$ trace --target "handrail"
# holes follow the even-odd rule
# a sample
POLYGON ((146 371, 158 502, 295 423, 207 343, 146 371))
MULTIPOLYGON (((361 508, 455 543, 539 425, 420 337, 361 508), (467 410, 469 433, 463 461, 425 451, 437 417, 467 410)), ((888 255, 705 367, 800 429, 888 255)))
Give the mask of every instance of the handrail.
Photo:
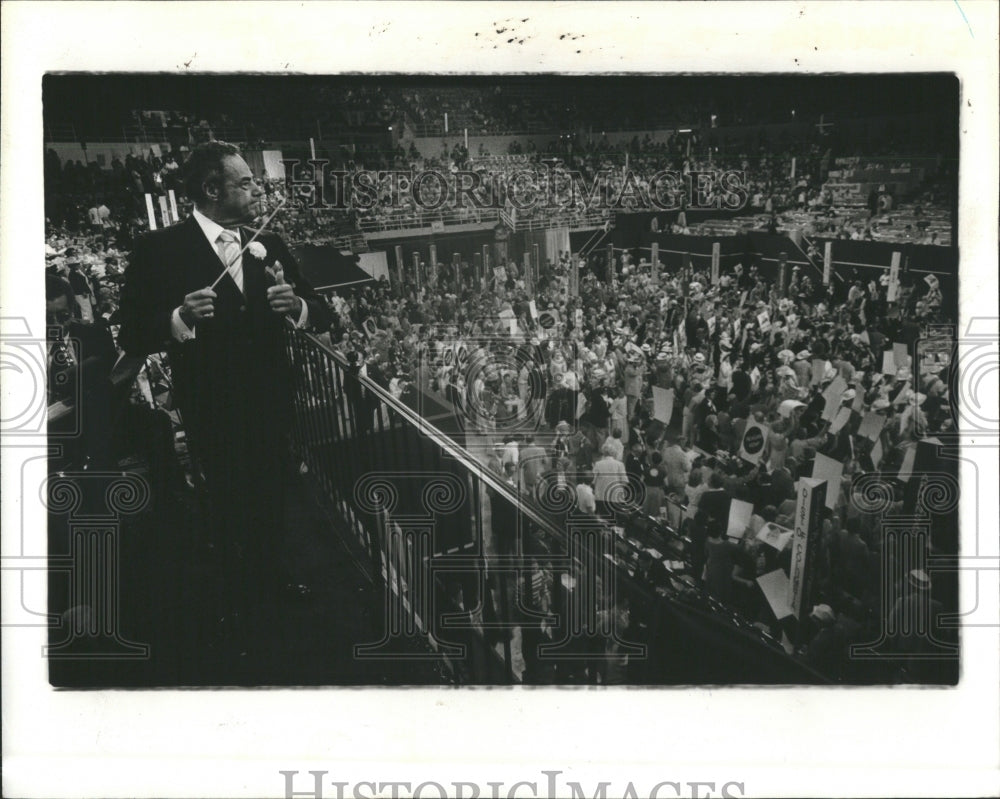
POLYGON ((446 226, 455 226, 465 224, 496 224, 499 218, 497 211, 493 209, 475 209, 477 212, 474 217, 463 216, 457 212, 428 213, 414 212, 405 216, 383 219, 371 217, 363 217, 358 220, 358 230, 362 233, 375 233, 392 231, 427 228, 438 222, 446 226))
MULTIPOLYGON (((513 503, 520 513, 541 531, 567 544, 566 533, 539 512, 528 498, 520 495, 509 485, 471 456, 448 435, 400 401, 384 388, 367 376, 354 376, 364 388, 389 407, 391 411, 413 426, 445 451, 448 455, 483 482, 485 486, 513 503)), ((773 636, 755 627, 747 620, 702 590, 697 594, 698 604, 694 604, 690 596, 685 597, 671 585, 664 593, 641 581, 620 575, 629 581, 630 587, 646 599, 655 602, 664 600, 684 608, 710 614, 712 618, 744 637, 751 638, 815 676, 817 681, 828 681, 827 677, 821 674, 800 659, 788 655, 773 636)), ((297 330, 296 335, 303 335, 321 351, 345 369, 348 365, 346 357, 311 333, 297 330)), ((498 566, 523 566, 523 558, 515 555, 506 557, 496 556, 491 560, 498 566)), ((607 531, 610 525, 599 519, 598 524, 607 531)))
MULTIPOLYGON (((563 538, 563 533, 534 509, 524 504, 524 498, 516 494, 509 485, 490 472, 482 463, 474 459, 458 444, 452 438, 401 402, 383 387, 367 376, 358 375, 357 378, 366 390, 390 407, 392 411, 416 427, 422 433, 444 449, 448 455, 481 477, 489 488, 500 493, 521 504, 532 522, 563 538)), ((339 363, 345 369, 348 365, 345 356, 322 341, 314 334, 305 331, 304 335, 315 343, 317 347, 339 363)))

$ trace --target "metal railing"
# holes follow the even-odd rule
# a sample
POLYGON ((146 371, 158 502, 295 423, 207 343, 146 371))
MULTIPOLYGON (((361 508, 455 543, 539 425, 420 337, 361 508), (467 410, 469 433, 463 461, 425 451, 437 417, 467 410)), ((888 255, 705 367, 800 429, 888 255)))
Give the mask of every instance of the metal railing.
POLYGON ((776 641, 697 589, 678 562, 677 571, 665 565, 676 553, 677 533, 630 512, 636 497, 622 493, 620 529, 596 517, 575 514, 575 489, 549 481, 529 499, 483 465, 409 402, 401 401, 371 379, 352 373, 344 357, 312 334, 290 330, 286 343, 296 386, 293 452, 304 464, 325 505, 344 523, 344 540, 370 578, 385 589, 385 632, 380 640, 356 643, 355 658, 439 657, 458 682, 504 684, 526 681, 574 682, 600 671, 602 662, 629 654, 626 682, 639 684, 823 682, 824 678, 784 652, 776 641), (414 654, 416 639, 430 648, 426 655, 414 654), (623 608, 629 611, 628 623, 612 621, 623 608))
POLYGON ((488 208, 480 209, 471 208, 464 211, 455 209, 436 212, 416 212, 392 216, 385 218, 369 217, 358 219, 358 229, 363 233, 372 233, 402 230, 429 228, 440 225, 445 227, 466 224, 496 224, 499 219, 497 210, 488 208))
POLYGON ((518 213, 511 215, 510 227, 515 231, 529 230, 541 230, 565 227, 572 229, 589 229, 601 227, 613 220, 612 210, 604 209, 588 209, 584 211, 557 211, 536 216, 529 216, 518 213))

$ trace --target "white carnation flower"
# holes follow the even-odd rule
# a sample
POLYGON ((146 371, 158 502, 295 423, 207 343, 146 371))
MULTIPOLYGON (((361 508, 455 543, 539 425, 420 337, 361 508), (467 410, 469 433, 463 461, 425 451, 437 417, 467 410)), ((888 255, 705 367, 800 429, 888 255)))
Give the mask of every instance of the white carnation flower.
POLYGON ((247 250, 250 255, 259 260, 263 260, 266 259, 267 251, 265 247, 258 241, 254 241, 248 245, 247 250))

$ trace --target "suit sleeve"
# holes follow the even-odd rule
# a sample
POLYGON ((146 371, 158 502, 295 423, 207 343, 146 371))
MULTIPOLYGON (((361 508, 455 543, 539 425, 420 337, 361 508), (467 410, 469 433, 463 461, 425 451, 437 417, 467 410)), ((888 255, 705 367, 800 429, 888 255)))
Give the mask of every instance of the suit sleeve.
POLYGON ((294 285, 296 294, 308 307, 307 327, 325 332, 329 329, 333 321, 332 313, 325 300, 317 294, 308 282, 302 275, 296 260, 282 239, 275 237, 272 243, 276 257, 282 264, 286 280, 294 285))
POLYGON ((125 271, 125 280, 121 290, 120 303, 121 328, 119 334, 119 344, 130 355, 140 356, 166 350, 172 339, 171 317, 174 307, 171 303, 171 296, 158 281, 158 265, 155 259, 154 242, 149 235, 137 239, 129 264, 125 271))

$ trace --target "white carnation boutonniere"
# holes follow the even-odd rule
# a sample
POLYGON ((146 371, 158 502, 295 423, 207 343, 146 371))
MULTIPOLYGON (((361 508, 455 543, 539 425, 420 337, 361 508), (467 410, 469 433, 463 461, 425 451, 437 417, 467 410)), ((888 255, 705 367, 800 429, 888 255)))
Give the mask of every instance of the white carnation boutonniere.
MULTIPOLYGON (((266 261, 267 255, 267 250, 265 246, 258 241, 252 241, 247 247, 247 253, 254 258, 262 262, 266 261)), ((283 272, 283 268, 279 261, 275 261, 272 265, 265 266, 265 270, 275 283, 279 285, 284 283, 283 272)))
POLYGON ((263 261, 267 258, 267 251, 263 244, 257 241, 252 241, 247 247, 248 254, 257 259, 263 261))

